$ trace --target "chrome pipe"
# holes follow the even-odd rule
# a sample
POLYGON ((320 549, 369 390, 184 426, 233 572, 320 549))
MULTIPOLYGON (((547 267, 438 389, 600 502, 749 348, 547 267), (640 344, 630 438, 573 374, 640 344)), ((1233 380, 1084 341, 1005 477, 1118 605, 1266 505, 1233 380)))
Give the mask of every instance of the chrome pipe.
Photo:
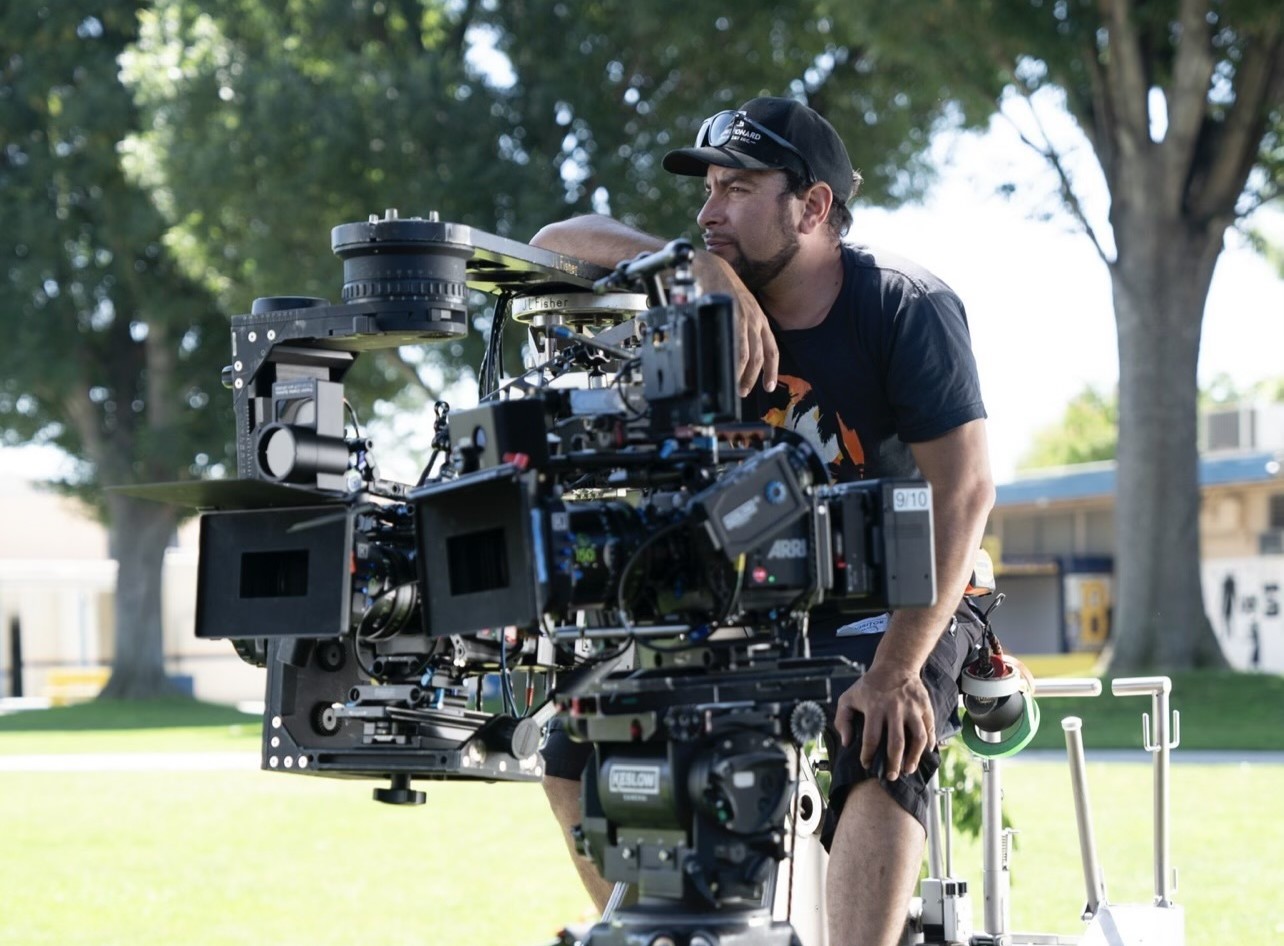
POLYGON ((1179 744, 1179 718, 1174 712, 1170 729, 1170 705, 1171 679, 1166 676, 1120 678, 1112 682, 1112 693, 1117 696, 1148 695, 1152 696, 1152 714, 1143 714, 1143 732, 1144 748, 1154 756, 1153 793, 1154 904, 1163 907, 1172 906, 1172 871, 1170 860, 1169 811, 1170 797, 1169 788, 1170 750, 1179 744), (1150 725, 1153 714, 1153 731, 1150 725))
POLYGON ((1066 717, 1061 723, 1065 736, 1070 772, 1087 900, 1083 918, 1088 919, 1096 914, 1100 904, 1106 900, 1106 893, 1095 844, 1086 776, 1084 750, 1082 735, 1082 721, 1077 717, 1066 717))
MULTIPOLYGON (((1009 913, 1010 881, 1007 857, 1008 847, 1002 822, 1002 793, 1001 764, 999 759, 982 759, 982 880, 984 895, 985 932, 995 939, 1007 933, 1009 913)), ((997 741, 1002 737, 994 733, 980 733, 982 740, 997 741)))
POLYGON ((943 856, 943 833, 948 838, 949 828, 948 822, 942 829, 941 810, 941 790, 939 784, 939 769, 932 777, 928 784, 927 853, 929 877, 940 878, 946 877, 943 856))
POLYGON ((1102 691, 1102 685, 1100 680, 1095 678, 1048 678, 1035 680, 1034 694, 1035 698, 1052 697, 1095 697, 1100 695, 1102 691))

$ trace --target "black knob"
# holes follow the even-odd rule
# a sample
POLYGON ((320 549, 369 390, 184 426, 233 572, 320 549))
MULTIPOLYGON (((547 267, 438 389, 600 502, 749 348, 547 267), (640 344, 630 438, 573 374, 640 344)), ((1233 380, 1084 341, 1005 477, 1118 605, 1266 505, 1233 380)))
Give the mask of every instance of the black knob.
POLYGON ((391 777, 391 786, 387 788, 375 788, 372 793, 375 800, 389 804, 402 805, 420 805, 425 803, 426 795, 423 791, 413 790, 410 786, 410 775, 398 774, 391 777))
POLYGON ((789 724, 793 741, 798 745, 802 745, 819 737, 824 729, 826 717, 823 709, 815 701, 803 701, 796 706, 791 714, 789 724))

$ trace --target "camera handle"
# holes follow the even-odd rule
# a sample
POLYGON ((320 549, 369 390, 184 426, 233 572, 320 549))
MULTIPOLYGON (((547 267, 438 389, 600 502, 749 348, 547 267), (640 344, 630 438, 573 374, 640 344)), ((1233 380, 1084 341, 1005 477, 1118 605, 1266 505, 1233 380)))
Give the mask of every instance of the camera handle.
POLYGON ((669 242, 662 249, 649 253, 645 253, 621 263, 608 275, 594 282, 593 291, 600 294, 619 289, 631 287, 639 281, 668 269, 674 269, 673 286, 668 300, 669 304, 680 305, 690 302, 697 294, 692 268, 694 257, 694 247, 688 239, 680 238, 669 242))

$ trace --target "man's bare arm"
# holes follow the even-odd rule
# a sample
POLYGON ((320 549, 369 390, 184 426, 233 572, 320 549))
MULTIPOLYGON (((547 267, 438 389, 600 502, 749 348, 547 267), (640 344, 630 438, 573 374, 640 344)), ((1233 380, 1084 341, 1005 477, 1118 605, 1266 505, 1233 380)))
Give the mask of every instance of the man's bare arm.
POLYGON ((974 420, 932 441, 910 445, 921 473, 932 486, 938 602, 930 608, 900 609, 894 613, 869 671, 839 699, 836 724, 845 744, 851 740, 853 714, 865 716, 861 760, 868 769, 885 732, 886 778, 893 779, 916 768, 921 755, 935 740, 933 711, 919 675, 966 588, 994 497, 984 420, 974 420))
POLYGON ((665 241, 630 227, 610 217, 599 215, 583 215, 547 225, 537 232, 530 242, 534 246, 581 259, 604 267, 613 268, 621 262, 644 252, 650 252, 663 248, 665 241))
MULTIPOLYGON (((735 300, 740 337, 738 371, 740 394, 746 396, 761 373, 765 390, 772 391, 777 383, 779 353, 766 316, 758 302, 724 260, 703 250, 696 250, 694 268, 695 277, 704 291, 726 293, 735 300)), ((532 245, 610 268, 641 253, 654 251, 663 247, 666 241, 602 215, 584 215, 544 226, 530 241, 532 245)))

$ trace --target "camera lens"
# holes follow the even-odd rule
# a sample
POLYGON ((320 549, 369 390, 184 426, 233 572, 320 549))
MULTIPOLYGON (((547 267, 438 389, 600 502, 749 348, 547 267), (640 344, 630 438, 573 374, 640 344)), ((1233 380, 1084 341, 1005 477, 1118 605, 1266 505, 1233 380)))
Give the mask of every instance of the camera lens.
POLYGON ((377 302, 413 302, 416 314, 416 331, 447 337, 467 334, 467 263, 474 251, 467 243, 467 228, 415 218, 374 219, 367 222, 340 225, 332 230, 332 248, 345 264, 342 297, 344 303, 377 302))
POLYGON ((347 446, 342 439, 321 436, 306 428, 277 423, 260 428, 257 453, 260 470, 267 478, 282 482, 308 482, 314 480, 318 473, 342 474, 347 468, 349 459, 347 446))

